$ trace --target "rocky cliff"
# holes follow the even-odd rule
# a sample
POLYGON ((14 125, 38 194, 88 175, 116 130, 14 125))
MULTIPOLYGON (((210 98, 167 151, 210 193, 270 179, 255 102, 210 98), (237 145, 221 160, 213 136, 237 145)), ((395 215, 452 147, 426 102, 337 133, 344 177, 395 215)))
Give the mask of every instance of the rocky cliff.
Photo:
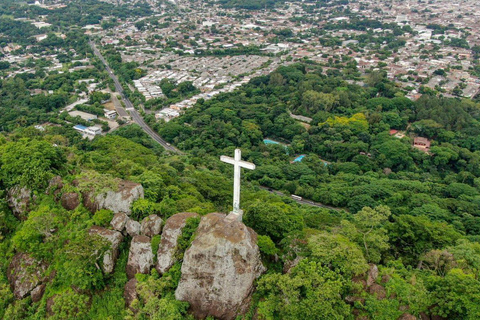
POLYGON ((182 230, 185 226, 188 218, 199 216, 195 213, 179 213, 174 215, 167 220, 163 229, 162 235, 157 254, 157 261, 156 268, 159 273, 162 274, 169 270, 173 265, 176 261, 175 259, 175 255, 177 251, 177 245, 179 237, 182 235, 182 230))
POLYGON ((121 233, 117 231, 110 230, 100 227, 96 226, 92 226, 89 232, 90 234, 94 234, 99 236, 106 240, 110 243, 110 248, 105 254, 103 258, 103 263, 102 268, 105 273, 112 273, 114 269, 116 261, 118 257, 119 251, 118 249, 123 239, 123 237, 121 233))
POLYGON ((257 239, 256 233, 241 222, 227 218, 224 214, 212 213, 203 217, 196 233, 196 237, 191 246, 185 253, 181 270, 182 276, 175 293, 176 299, 189 302, 191 307, 191 312, 198 318, 204 318, 210 316, 220 319, 227 320, 233 319, 247 311, 249 305, 254 281, 266 270, 261 262, 259 249, 256 243, 257 239))
POLYGON ((30 189, 23 187, 14 187, 8 191, 7 196, 7 204, 11 209, 13 213, 18 219, 25 220, 30 209, 32 202, 34 202, 36 197, 32 193, 30 189))
POLYGON ((29 255, 24 253, 17 253, 13 258, 7 270, 7 277, 16 299, 22 299, 25 297, 39 286, 37 291, 41 289, 40 283, 43 281, 43 274, 47 268, 46 264, 35 259, 29 255))
POLYGON ((101 209, 107 209, 112 211, 115 213, 121 212, 130 215, 131 213, 131 205, 136 200, 144 197, 144 191, 142 185, 134 182, 123 180, 119 180, 116 190, 107 190, 99 193, 97 190, 90 190, 82 192, 84 202, 84 206, 88 208, 91 212, 95 212, 101 209))

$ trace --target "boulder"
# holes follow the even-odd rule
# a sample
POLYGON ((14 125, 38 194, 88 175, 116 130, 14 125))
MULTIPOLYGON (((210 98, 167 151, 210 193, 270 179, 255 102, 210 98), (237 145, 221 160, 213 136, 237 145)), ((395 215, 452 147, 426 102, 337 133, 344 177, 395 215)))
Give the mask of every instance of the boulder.
POLYGON ((129 218, 128 217, 125 213, 116 213, 113 218, 110 224, 113 228, 114 229, 120 232, 121 232, 125 229, 126 225, 127 222, 129 218))
POLYGON ((144 197, 144 190, 141 184, 135 183, 130 181, 122 180, 118 182, 118 186, 114 192, 114 190, 110 190, 98 193, 94 190, 90 190, 82 193, 84 200, 84 206, 93 213, 101 209, 107 209, 112 211, 115 213, 122 212, 128 215, 131 215, 131 206, 133 202, 144 197))
POLYGON ((56 296, 57 298, 57 294, 55 294, 53 295, 47 299, 46 304, 46 312, 49 317, 55 316, 54 315, 53 308, 55 301, 56 296))
POLYGON ((49 181, 49 186, 48 186, 46 191, 45 194, 50 195, 54 195, 56 200, 58 200, 57 196, 58 196, 62 189, 64 185, 61 177, 60 176, 56 176, 49 181))
POLYGON ((13 213, 17 218, 22 220, 26 220, 28 212, 29 213, 32 202, 35 201, 36 197, 32 195, 31 190, 24 187, 23 188, 19 187, 13 187, 8 191, 7 196, 7 204, 11 209, 13 213))
POLYGON ((100 227, 96 226, 92 226, 89 231, 90 234, 95 234, 107 240, 110 244, 110 249, 104 255, 103 260, 103 264, 102 268, 105 273, 112 273, 114 269, 116 261, 118 257, 119 251, 118 249, 123 239, 123 237, 121 233, 117 231, 110 230, 100 227))
POLYGON ((378 300, 382 300, 386 298, 387 294, 385 288, 378 284, 374 283, 368 288, 368 292, 373 295, 377 297, 378 300))
MULTIPOLYGON (((124 296, 126 307, 131 307, 132 302, 136 299, 138 299, 136 288, 137 282, 136 278, 132 278, 126 283, 124 291, 124 296)), ((135 310, 131 310, 134 311, 135 313, 135 310)))
POLYGON ((43 274, 47 268, 47 265, 24 253, 17 253, 13 258, 7 270, 7 277, 13 292, 16 299, 22 299, 27 296, 30 292, 42 282, 43 278, 43 274))
POLYGON ((411 314, 407 313, 405 313, 399 317, 398 320, 417 320, 417 318, 411 314))
POLYGON ((159 273, 162 274, 169 270, 173 265, 176 261, 175 256, 177 249, 177 244, 178 240, 182 233, 182 229, 185 227, 187 219, 191 217, 195 217, 199 215, 195 213, 178 213, 167 219, 165 225, 163 229, 162 235, 157 254, 157 261, 156 268, 159 273))
POLYGON ((367 286, 371 286, 374 282, 375 283, 378 277, 379 273, 378 267, 374 264, 371 264, 368 272, 367 279, 367 283, 366 281, 367 286))
POLYGON ((137 273, 149 274, 150 270, 153 265, 153 260, 154 256, 152 252, 150 238, 142 235, 137 236, 133 237, 130 248, 128 260, 126 267, 126 271, 128 279, 132 279, 137 273))
POLYGON ((134 220, 130 219, 128 219, 126 223, 126 230, 129 236, 130 235, 132 237, 139 235, 140 235, 141 227, 140 223, 134 220))
POLYGON ((175 293, 176 299, 189 302, 191 310, 195 317, 202 319, 209 316, 224 320, 231 320, 247 311, 250 303, 254 282, 266 269, 262 264, 259 249, 257 243, 257 234, 251 229, 233 217, 218 213, 212 213, 203 217, 196 232, 196 236, 189 249, 185 252, 184 259, 181 269, 182 276, 175 293))
POLYGON ((35 303, 41 300, 45 291, 46 284, 41 284, 31 291, 31 297, 33 302, 35 303))
POLYGON ((62 194, 60 202, 63 208, 64 208, 68 210, 73 210, 77 208, 80 203, 80 197, 78 193, 74 192, 70 192, 62 194))
POLYGON ((158 216, 154 214, 153 214, 143 219, 141 226, 141 234, 142 234, 148 237, 152 237, 161 233, 162 229, 161 230, 163 220, 158 216))

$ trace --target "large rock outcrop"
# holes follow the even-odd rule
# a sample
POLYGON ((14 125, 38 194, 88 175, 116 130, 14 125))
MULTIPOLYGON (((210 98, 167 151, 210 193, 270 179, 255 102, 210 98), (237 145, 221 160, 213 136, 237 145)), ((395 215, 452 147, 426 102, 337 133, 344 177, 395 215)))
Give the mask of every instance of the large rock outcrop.
POLYGON ((23 299, 43 281, 44 277, 44 273, 47 268, 47 265, 24 253, 17 253, 13 258, 7 270, 7 277, 16 299, 23 299))
POLYGON ((184 213, 178 213, 167 219, 165 225, 163 229, 161 240, 157 253, 157 261, 156 268, 159 273, 162 274, 169 270, 173 265, 176 262, 175 257, 177 249, 178 238, 182 235, 182 230, 185 226, 188 218, 199 216, 195 213, 184 213))
POLYGON ((113 228, 114 229, 121 232, 125 229, 126 224, 128 220, 129 219, 127 215, 123 213, 116 213, 113 218, 110 224, 113 228))
POLYGON ((129 236, 134 237, 138 235, 140 235, 141 228, 141 224, 139 222, 132 219, 128 219, 126 223, 126 231, 129 236))
POLYGON ((124 293, 125 305, 135 312, 137 310, 132 309, 131 306, 134 300, 139 298, 138 297, 136 287, 136 286, 138 282, 134 277, 127 282, 125 286, 124 293))
POLYGON ((62 194, 60 201, 62 207, 68 210, 73 210, 77 208, 80 203, 80 197, 78 193, 74 192, 70 192, 62 194))
POLYGON ((128 260, 126 267, 126 271, 128 279, 132 278, 138 273, 148 274, 150 270, 154 263, 153 262, 154 254, 153 256, 151 245, 150 238, 141 235, 133 237, 130 248, 128 260))
POLYGON ((103 259, 103 264, 102 268, 105 273, 112 273, 114 270, 115 264, 117 260, 119 251, 118 249, 123 239, 123 235, 118 231, 110 230, 100 227, 96 226, 92 226, 89 231, 90 234, 95 234, 107 240, 111 244, 110 249, 105 252, 103 259))
POLYGON ((141 184, 135 183, 130 181, 122 180, 118 182, 117 190, 110 190, 98 193, 96 190, 91 190, 82 193, 84 201, 84 206, 90 210, 93 213, 101 209, 107 209, 112 211, 115 213, 122 212, 128 215, 131 215, 131 206, 133 202, 144 197, 144 190, 141 184))
POLYGON ((19 219, 25 220, 29 211, 30 211, 30 207, 33 201, 35 201, 35 196, 32 196, 32 193, 30 189, 23 187, 13 187, 8 191, 7 196, 7 203, 10 208, 15 216, 19 219))
POLYGON ((198 318, 204 318, 210 316, 224 320, 231 320, 246 312, 249 306, 254 282, 265 270, 261 261, 259 249, 257 245, 257 234, 251 229, 246 227, 243 223, 219 213, 212 213, 203 217, 196 233, 196 237, 191 246, 185 253, 181 270, 182 276, 175 293, 176 299, 189 302, 193 314, 198 318))
POLYGON ((158 215, 153 214, 149 216, 145 218, 144 218, 141 224, 141 234, 142 234, 148 237, 152 237, 161 233, 162 229, 162 225, 163 221, 162 220, 158 215))

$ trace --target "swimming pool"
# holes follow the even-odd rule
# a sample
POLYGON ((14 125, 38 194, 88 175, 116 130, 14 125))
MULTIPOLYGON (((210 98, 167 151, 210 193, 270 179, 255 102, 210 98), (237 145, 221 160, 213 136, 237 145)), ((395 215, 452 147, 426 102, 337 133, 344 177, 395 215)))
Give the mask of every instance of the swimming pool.
POLYGON ((266 144, 280 144, 279 142, 272 140, 268 139, 264 139, 263 142, 266 144))
POLYGON ((302 160, 305 156, 306 155, 301 155, 299 156, 292 161, 294 162, 301 162, 302 160))

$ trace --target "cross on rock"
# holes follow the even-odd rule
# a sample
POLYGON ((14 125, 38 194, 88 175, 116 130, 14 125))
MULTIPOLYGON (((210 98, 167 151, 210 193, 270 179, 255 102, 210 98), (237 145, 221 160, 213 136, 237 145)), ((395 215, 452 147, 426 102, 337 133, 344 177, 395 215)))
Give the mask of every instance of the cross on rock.
POLYGON ((223 162, 228 163, 234 165, 234 185, 233 206, 233 210, 229 215, 240 221, 242 220, 243 212, 240 208, 240 195, 241 173, 241 168, 247 168, 245 169, 255 170, 255 164, 241 160, 241 149, 235 149, 235 154, 234 158, 226 156, 221 156, 220 159, 223 162))

